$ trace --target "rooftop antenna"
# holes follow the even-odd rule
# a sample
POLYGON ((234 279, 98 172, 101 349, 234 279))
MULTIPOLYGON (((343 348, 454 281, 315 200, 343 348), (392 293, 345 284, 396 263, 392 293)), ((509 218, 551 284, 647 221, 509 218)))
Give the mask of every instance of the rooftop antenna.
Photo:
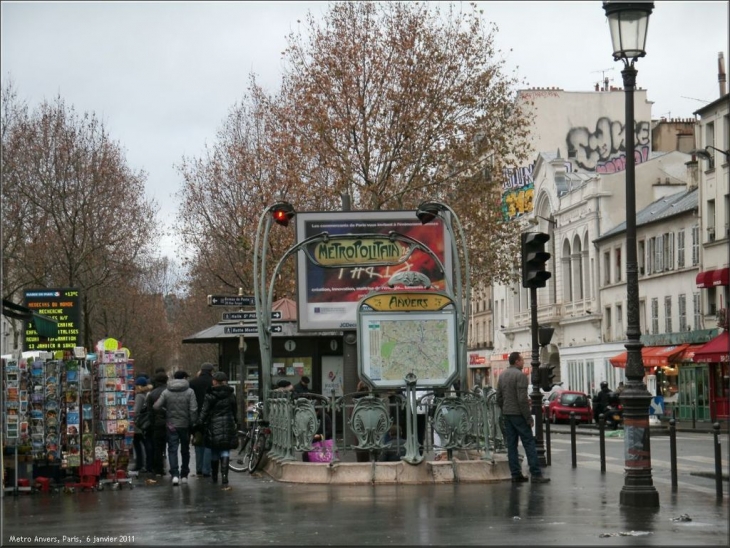
POLYGON ((613 78, 609 79, 606 75, 607 72, 614 70, 613 66, 608 68, 602 69, 590 72, 593 73, 602 73, 601 81, 596 84, 596 91, 609 91, 609 82, 614 80, 613 78), (600 88, 601 83, 603 83, 603 88, 600 88))

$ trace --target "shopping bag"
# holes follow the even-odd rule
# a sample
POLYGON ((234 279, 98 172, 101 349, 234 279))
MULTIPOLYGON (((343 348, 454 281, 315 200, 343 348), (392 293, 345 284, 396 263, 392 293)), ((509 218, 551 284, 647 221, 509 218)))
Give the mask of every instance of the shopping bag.
POLYGON ((309 462, 315 462, 328 463, 332 461, 334 455, 332 450, 333 446, 333 440, 331 439, 321 441, 317 441, 312 443, 313 450, 308 452, 308 456, 309 462))

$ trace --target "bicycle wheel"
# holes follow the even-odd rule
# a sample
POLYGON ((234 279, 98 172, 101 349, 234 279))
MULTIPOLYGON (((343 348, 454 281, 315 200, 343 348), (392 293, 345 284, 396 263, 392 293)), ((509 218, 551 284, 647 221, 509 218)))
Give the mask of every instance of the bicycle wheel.
POLYGON ((248 463, 248 467, 249 473, 253 474, 257 468, 264 454, 266 445, 266 435, 263 433, 259 433, 255 438, 252 443, 251 457, 248 463))
POLYGON ((235 472, 240 473, 246 471, 248 468, 248 461, 247 456, 250 457, 250 446, 249 442, 250 438, 250 432, 246 432, 239 435, 239 446, 237 452, 233 455, 229 461, 229 469, 235 472))

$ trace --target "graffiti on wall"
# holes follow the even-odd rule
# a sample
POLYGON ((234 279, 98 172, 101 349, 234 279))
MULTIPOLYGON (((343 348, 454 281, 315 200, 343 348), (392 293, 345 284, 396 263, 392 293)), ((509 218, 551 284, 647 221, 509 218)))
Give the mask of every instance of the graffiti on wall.
POLYGON ((505 220, 509 220, 533 210, 533 205, 534 187, 533 174, 534 165, 529 166, 509 169, 505 169, 503 173, 502 212, 505 220))
MULTIPOLYGON (((574 127, 569 130, 566 139, 568 150, 568 157, 574 160, 579 167, 588 171, 594 171, 600 173, 612 173, 625 169, 625 128, 623 123, 619 121, 613 121, 607 117, 598 118, 594 132, 586 127, 574 127)), ((635 123, 634 134, 636 158, 637 163, 645 162, 648 158, 650 147, 650 122, 640 121, 635 123)))

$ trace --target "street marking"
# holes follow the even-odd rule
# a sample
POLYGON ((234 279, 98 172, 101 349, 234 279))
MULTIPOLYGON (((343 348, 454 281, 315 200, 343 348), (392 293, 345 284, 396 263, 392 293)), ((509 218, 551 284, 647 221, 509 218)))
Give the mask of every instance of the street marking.
MULTIPOLYGON (((688 489, 711 495, 716 495, 716 490, 699 486, 681 481, 678 481, 677 484, 684 489, 688 489)), ((624 467, 610 464, 606 464, 606 471, 609 472, 624 475, 625 471, 624 467)), ((589 461, 583 464, 588 468, 596 470, 600 470, 600 462, 589 461)), ((654 483, 659 483, 667 485, 671 485, 671 480, 659 477, 653 476, 652 479, 654 483)), ((726 492, 723 497, 729 497, 726 492)))
MULTIPOLYGON (((713 457, 697 456, 677 456, 678 459, 689 460, 709 464, 715 464, 715 460, 713 457)), ((724 468, 728 466, 728 461, 722 458, 721 462, 724 468)))

